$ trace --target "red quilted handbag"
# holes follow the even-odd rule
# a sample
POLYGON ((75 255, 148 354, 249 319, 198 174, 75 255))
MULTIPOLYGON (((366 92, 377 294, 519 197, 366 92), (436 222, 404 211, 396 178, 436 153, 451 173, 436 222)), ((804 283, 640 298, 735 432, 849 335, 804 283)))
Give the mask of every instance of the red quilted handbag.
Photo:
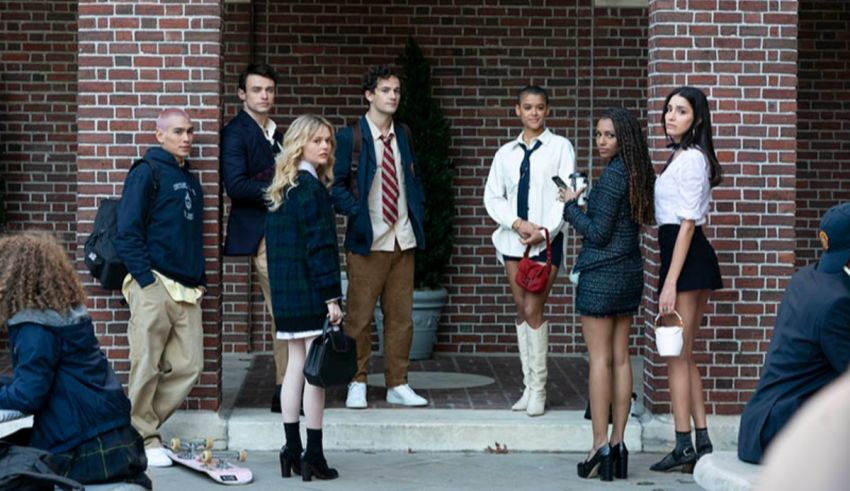
POLYGON ((548 283, 551 267, 551 247, 548 229, 542 228, 546 241, 546 255, 547 259, 545 265, 537 262, 529 258, 529 253, 532 246, 528 245, 524 253, 523 257, 519 262, 516 277, 517 284, 524 289, 532 293, 540 293, 544 291, 548 283))

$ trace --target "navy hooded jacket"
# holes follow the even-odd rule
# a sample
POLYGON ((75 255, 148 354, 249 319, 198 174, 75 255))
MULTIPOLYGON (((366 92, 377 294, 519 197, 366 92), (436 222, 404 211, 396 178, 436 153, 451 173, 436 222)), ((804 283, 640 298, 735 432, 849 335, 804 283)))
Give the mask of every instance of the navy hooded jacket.
POLYGON ((160 147, 152 147, 147 150, 144 159, 159 168, 159 189, 154 197, 154 179, 152 165, 136 165, 126 177, 118 210, 117 235, 113 245, 132 276, 142 288, 154 282, 152 268, 188 287, 206 286, 205 266, 203 252, 203 200, 202 189, 197 178, 190 173, 188 161, 181 168, 172 155, 160 147))
POLYGON ((65 313, 48 310, 26 310, 16 313, 7 323, 15 377, 10 384, 0 387, 0 409, 11 409, 34 415, 32 446, 54 453, 67 451, 92 438, 107 431, 130 424, 130 403, 97 340, 91 321, 84 306, 80 306, 65 313))

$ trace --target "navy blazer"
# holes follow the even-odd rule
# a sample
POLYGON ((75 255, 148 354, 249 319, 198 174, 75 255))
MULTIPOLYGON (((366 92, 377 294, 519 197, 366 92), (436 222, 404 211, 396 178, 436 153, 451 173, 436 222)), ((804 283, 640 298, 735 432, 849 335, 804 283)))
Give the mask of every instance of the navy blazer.
POLYGON ((742 414, 738 440, 738 457, 745 462, 759 463, 772 440, 783 428, 797 411, 811 396, 844 373, 850 365, 850 277, 843 271, 836 273, 824 273, 811 266, 799 270, 789 283, 780 306, 766 360, 757 389, 742 414))
MULTIPOLYGON (((377 171, 377 162, 374 149, 374 142, 365 115, 359 121, 362 136, 360 148, 359 163, 356 175, 359 197, 354 195, 350 181, 351 161, 353 146, 353 129, 349 126, 340 129, 336 134, 337 146, 335 154, 334 177, 331 193, 336 212, 347 217, 347 230, 344 244, 347 250, 360 255, 369 255, 373 240, 372 226, 368 209, 368 195, 377 171)), ((408 136, 399 123, 395 121, 395 133, 402 160, 402 164, 409 217, 419 249, 424 249, 425 243, 423 222, 425 197, 421 183, 415 171, 415 159, 408 136)))
POLYGON ((226 192, 231 201, 231 207, 226 232, 224 255, 239 256, 255 254, 264 235, 265 219, 267 211, 267 204, 265 200, 265 191, 274 176, 274 165, 275 159, 281 148, 282 134, 276 130, 273 137, 276 145, 270 145, 258 123, 243 109, 224 128, 221 133, 220 156, 221 174, 226 192))

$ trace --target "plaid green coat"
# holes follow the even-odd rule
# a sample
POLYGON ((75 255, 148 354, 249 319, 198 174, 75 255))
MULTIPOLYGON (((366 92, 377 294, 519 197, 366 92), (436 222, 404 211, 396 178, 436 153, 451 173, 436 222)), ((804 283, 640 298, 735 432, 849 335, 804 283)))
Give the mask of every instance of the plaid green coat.
POLYGON ((306 171, 298 171, 298 185, 286 192, 283 204, 275 211, 267 213, 266 224, 266 235, 268 266, 274 319, 277 331, 290 332, 299 332, 322 329, 327 313, 326 301, 341 297, 340 272, 335 217, 329 192, 316 178, 306 171))

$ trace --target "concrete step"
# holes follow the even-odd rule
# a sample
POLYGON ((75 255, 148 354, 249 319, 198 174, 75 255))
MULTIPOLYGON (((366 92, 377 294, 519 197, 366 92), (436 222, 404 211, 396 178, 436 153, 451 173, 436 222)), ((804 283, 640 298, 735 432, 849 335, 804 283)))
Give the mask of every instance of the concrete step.
MULTIPOLYGON (((549 411, 543 416, 532 418, 523 413, 504 410, 399 409, 358 410, 340 409, 326 409, 324 419, 324 447, 331 450, 394 451, 481 451, 499 441, 513 451, 556 452, 586 452, 592 439, 591 423, 583 418, 583 411, 549 411)), ((281 416, 264 409, 236 409, 225 417, 211 412, 179 411, 161 429, 166 443, 173 435, 183 438, 208 437, 216 439, 216 447, 255 450, 278 450, 283 442, 281 416)), ((647 414, 640 418, 630 417, 626 431, 626 444, 630 451, 664 452, 672 448, 674 432, 670 416, 652 416, 647 414)), ((735 449, 738 417, 713 416, 709 418, 709 428, 718 451, 735 449)))
POLYGON ((694 479, 702 488, 708 491, 749 491, 754 489, 761 467, 757 465, 746 463, 739 460, 736 451, 715 451, 714 453, 707 455, 700 459, 694 470, 694 479))

